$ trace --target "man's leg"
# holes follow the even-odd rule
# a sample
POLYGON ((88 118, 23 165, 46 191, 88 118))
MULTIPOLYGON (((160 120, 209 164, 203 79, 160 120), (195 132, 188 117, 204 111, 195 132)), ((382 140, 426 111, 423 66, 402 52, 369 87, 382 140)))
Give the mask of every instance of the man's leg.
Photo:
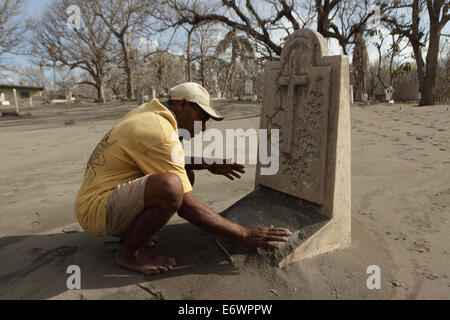
MULTIPOLYGON (((195 174, 194 170, 186 169, 186 172, 191 185, 192 186, 194 186, 195 180, 195 174)), ((157 242, 157 237, 150 237, 147 241, 145 246, 148 248, 155 246, 155 242, 157 242)), ((122 236, 119 236, 121 240, 120 241, 122 244, 124 236, 125 235, 120 235, 122 236)))
POLYGON ((130 227, 123 235, 124 241, 116 255, 116 262, 121 265, 130 269, 146 274, 155 274, 169 270, 175 265, 174 259, 162 257, 151 253, 145 246, 147 239, 157 233, 170 219, 176 211, 180 208, 183 198, 183 189, 181 181, 177 175, 169 173, 162 173, 149 176, 146 181, 144 201, 144 211, 138 215, 130 227))

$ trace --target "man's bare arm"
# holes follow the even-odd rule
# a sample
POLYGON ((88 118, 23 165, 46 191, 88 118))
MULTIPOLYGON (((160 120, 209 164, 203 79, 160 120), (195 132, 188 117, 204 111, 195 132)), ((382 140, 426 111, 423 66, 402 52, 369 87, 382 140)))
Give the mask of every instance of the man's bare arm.
POLYGON ((245 227, 226 219, 213 211, 194 197, 193 192, 189 192, 184 195, 183 203, 181 207, 178 211, 179 215, 193 224, 203 229, 208 232, 239 241, 245 242, 248 246, 255 247, 279 248, 279 245, 270 242, 280 242, 285 242, 289 240, 285 237, 291 234, 289 230, 284 228, 264 227, 260 226, 252 227, 245 227))
POLYGON ((234 180, 235 178, 240 179, 241 175, 245 173, 245 170, 243 165, 235 163, 226 163, 226 159, 205 158, 195 157, 189 158, 185 156, 185 170, 201 170, 206 169, 210 172, 217 175, 222 175, 226 177, 231 180, 234 180))
POLYGON ((201 170, 206 169, 206 166, 203 160, 203 158, 197 157, 185 157, 185 169, 188 170, 201 170))

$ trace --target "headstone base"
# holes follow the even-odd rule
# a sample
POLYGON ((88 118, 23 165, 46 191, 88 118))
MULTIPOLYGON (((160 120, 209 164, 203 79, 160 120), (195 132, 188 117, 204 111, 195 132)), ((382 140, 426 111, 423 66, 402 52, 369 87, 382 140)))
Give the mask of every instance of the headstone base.
MULTIPOLYGON (((273 226, 289 228, 292 232, 288 242, 284 243, 280 242, 280 249, 274 250, 257 249, 260 259, 268 260, 270 264, 283 268, 290 263, 313 257, 349 245, 344 240, 341 233, 336 230, 338 226, 333 219, 321 214, 319 206, 301 199, 291 196, 263 186, 258 186, 255 190, 221 213, 222 216, 243 226, 273 226)), ((244 244, 225 239, 220 239, 223 245, 231 255, 249 253, 253 250, 244 244)))

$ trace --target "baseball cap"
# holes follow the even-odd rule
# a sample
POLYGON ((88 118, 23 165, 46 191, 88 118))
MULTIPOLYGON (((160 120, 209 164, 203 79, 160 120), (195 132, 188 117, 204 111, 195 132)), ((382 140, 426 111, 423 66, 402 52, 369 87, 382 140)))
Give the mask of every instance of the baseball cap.
POLYGON ((224 118, 219 112, 212 107, 211 103, 211 99, 209 94, 205 88, 198 84, 193 82, 187 82, 176 86, 170 89, 168 93, 169 99, 174 100, 182 100, 184 99, 190 102, 196 103, 199 107, 203 110, 213 119, 217 121, 223 120, 224 118))

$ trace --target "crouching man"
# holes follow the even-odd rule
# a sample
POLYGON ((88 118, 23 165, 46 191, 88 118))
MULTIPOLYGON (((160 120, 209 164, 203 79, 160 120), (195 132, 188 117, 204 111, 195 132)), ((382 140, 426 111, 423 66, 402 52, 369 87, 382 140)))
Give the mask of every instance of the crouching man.
POLYGON ((174 160, 174 154, 182 152, 181 144, 178 138, 178 129, 184 129, 194 136, 194 121, 201 121, 203 132, 208 119, 223 120, 222 116, 211 106, 208 92, 198 84, 188 82, 172 88, 169 92, 169 101, 162 103, 157 98, 148 103, 141 105, 127 114, 107 133, 94 150, 88 162, 83 183, 76 199, 75 210, 78 221, 85 231, 93 235, 100 236, 112 235, 123 238, 123 242, 116 254, 115 259, 118 264, 129 269, 146 274, 156 274, 167 271, 175 266, 175 259, 155 255, 146 246, 147 240, 158 232, 176 212, 186 220, 209 232, 243 242, 253 247, 279 248, 274 242, 287 241, 286 236, 291 234, 288 229, 261 226, 245 227, 228 220, 213 211, 194 197, 192 190, 192 185, 194 176, 192 170, 206 169, 215 174, 221 174, 232 180, 240 177, 239 173, 244 173, 243 166, 236 164, 216 164, 184 165, 184 161, 174 160))

